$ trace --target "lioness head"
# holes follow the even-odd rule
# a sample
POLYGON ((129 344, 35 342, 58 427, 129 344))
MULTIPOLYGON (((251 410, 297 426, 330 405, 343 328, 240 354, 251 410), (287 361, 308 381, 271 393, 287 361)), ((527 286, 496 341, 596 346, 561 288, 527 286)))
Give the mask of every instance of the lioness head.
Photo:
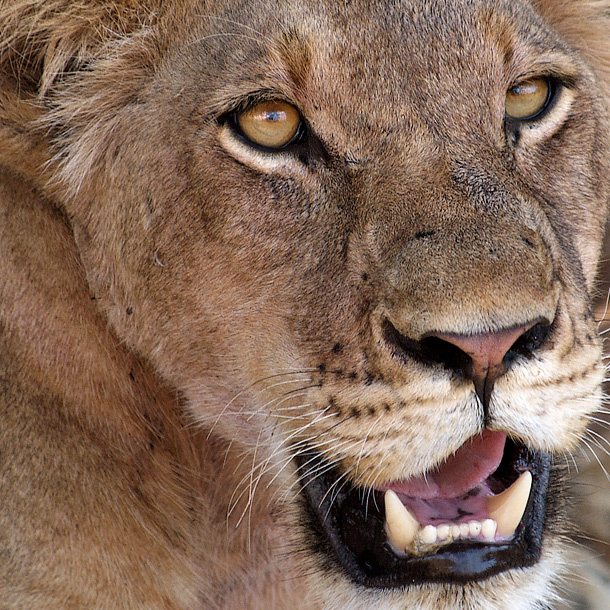
POLYGON ((0 326, 6 333, 5 412, 62 414, 52 431, 13 422, 2 427, 20 429, 6 451, 21 464, 19 477, 4 486, 8 553, 0 587, 10 607, 66 608, 53 584, 59 581, 67 599, 94 600, 99 608, 486 608, 536 608, 548 598, 562 563, 564 495, 560 466, 577 445, 599 400, 603 369, 591 298, 609 195, 610 149, 607 78, 610 3, 604 1, 418 0, 395 2, 235 2, 230 0, 121 3, 20 0, 0 7, 2 91, 3 240, 9 244, 1 272, 8 289, 0 326), (53 516, 28 530, 18 515, 37 516, 15 499, 29 480, 56 489, 64 470, 35 467, 28 454, 53 456, 60 452, 77 473, 69 490, 42 503, 48 516, 67 511, 69 544, 55 534, 53 516), (64 551, 87 558, 89 580, 64 551), (109 517, 93 534, 85 525, 109 517), (45 561, 33 559, 39 538, 45 561))

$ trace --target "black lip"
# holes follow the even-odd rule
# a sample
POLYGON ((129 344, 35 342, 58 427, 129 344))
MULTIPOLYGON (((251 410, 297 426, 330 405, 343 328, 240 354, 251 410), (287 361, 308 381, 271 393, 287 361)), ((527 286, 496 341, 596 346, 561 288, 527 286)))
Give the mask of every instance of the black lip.
POLYGON ((547 494, 551 473, 552 459, 550 455, 533 451, 511 442, 498 470, 508 479, 514 479, 525 470, 529 470, 533 478, 532 492, 522 521, 512 540, 500 543, 486 543, 482 541, 459 541, 440 548, 434 553, 421 556, 397 556, 388 543, 384 528, 383 495, 376 490, 370 491, 345 486, 337 490, 340 473, 328 465, 314 452, 301 453, 298 458, 301 485, 306 501, 307 523, 312 535, 313 546, 322 553, 326 561, 343 570, 357 584, 371 588, 395 588, 428 582, 447 583, 478 581, 510 569, 532 566, 539 560, 547 513, 547 494))

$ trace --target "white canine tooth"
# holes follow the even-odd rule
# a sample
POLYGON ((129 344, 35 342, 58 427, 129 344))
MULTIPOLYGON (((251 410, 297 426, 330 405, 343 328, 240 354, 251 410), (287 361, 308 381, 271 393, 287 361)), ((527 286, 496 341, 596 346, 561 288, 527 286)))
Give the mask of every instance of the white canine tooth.
POLYGON ((469 531, 469 533, 471 537, 478 537, 481 532, 482 526, 481 527, 481 522, 474 520, 473 520, 468 523, 469 531))
POLYGON ((496 532, 497 526, 496 522, 492 519, 484 519, 481 524, 481 532, 485 539, 489 540, 493 540, 495 536, 496 532))
POLYGON ((447 524, 442 524, 436 527, 436 531, 437 539, 441 541, 442 541, 446 540, 449 536, 450 532, 450 526, 447 524))
POLYGON ((493 496, 487 496, 486 501, 487 509, 489 516, 497 522, 497 530, 500 535, 504 537, 508 537, 513 535, 524 514, 528 501, 532 485, 532 476, 529 471, 525 471, 521 475, 510 487, 500 494, 493 496))
POLYGON ((437 540, 437 528, 432 525, 427 525, 420 531, 419 536, 422 542, 428 544, 434 544, 437 540))
POLYGON ((465 539, 469 537, 470 531, 469 525, 467 523, 463 523, 459 525, 460 531, 460 537, 465 539))
POLYGON ((386 518, 386 532, 390 543, 394 549, 400 552, 404 552, 413 542, 419 530, 419 523, 415 518, 403 504, 394 491, 387 490, 384 497, 386 518))
POLYGON ((452 524, 454 525, 451 525, 451 534, 453 539, 455 540, 460 538, 460 526, 456 524, 452 524))

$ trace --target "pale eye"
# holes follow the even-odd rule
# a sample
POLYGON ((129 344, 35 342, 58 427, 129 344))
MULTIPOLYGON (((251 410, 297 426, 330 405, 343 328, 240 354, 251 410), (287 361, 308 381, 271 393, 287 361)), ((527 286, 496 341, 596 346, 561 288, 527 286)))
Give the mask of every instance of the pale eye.
POLYGON ((508 90, 506 95, 505 106, 506 113, 508 117, 521 121, 531 120, 541 114, 547 107, 551 98, 551 87, 548 78, 533 78, 518 83, 508 90))
POLYGON ((281 148, 292 142, 299 131, 301 123, 301 116, 297 109, 287 102, 276 100, 262 102, 236 116, 236 122, 243 135, 254 144, 269 148, 281 148))

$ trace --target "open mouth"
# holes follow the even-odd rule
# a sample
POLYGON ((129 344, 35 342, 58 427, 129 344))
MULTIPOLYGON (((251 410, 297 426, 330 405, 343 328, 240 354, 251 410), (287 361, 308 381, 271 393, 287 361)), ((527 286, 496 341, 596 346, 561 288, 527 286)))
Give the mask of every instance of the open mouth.
POLYGON ((532 451, 506 437, 504 433, 487 430, 470 439, 440 466, 420 476, 366 490, 341 483, 341 474, 327 464, 315 453, 303 453, 298 456, 300 477, 316 545, 335 563, 339 563, 354 581, 368 587, 389 588, 428 582, 464 582, 484 579, 506 570, 531 566, 539 560, 547 510, 546 497, 551 469, 551 456, 532 451))

